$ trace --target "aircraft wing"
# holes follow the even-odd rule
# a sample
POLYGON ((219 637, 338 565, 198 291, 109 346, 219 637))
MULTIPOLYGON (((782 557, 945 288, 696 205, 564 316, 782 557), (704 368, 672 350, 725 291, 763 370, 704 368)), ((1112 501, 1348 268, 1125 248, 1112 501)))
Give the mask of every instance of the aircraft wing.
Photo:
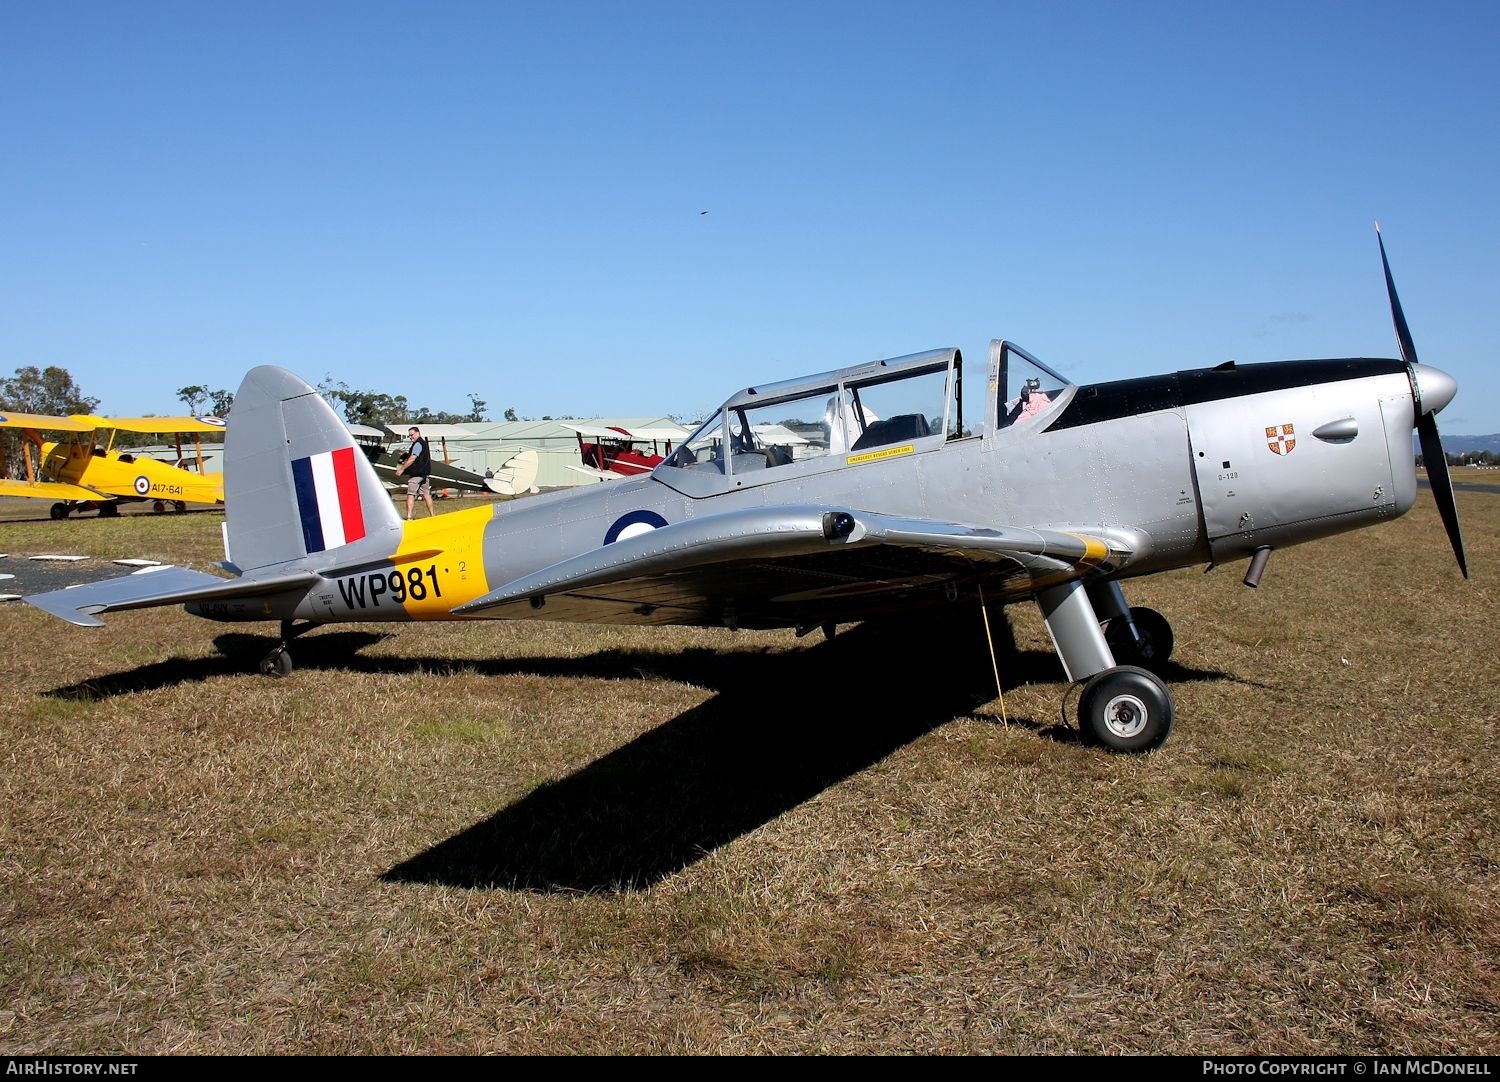
POLYGON ((953 589, 983 589, 987 598, 1003 602, 1088 573, 1116 571, 1143 553, 1144 536, 1128 530, 1077 532, 1006 527, 986 528, 817 505, 745 509, 691 520, 628 537, 515 580, 453 610, 458 616, 485 613, 511 619, 580 619, 609 623, 726 623, 744 627, 781 627, 860 619, 888 608, 940 601, 953 589))
POLYGON ((64 501, 98 501, 111 499, 112 497, 89 488, 66 483, 38 481, 34 482, 12 479, 0 479, 0 496, 36 498, 64 501))
POLYGON ((663 441, 677 441, 690 434, 688 430, 679 428, 607 426, 558 422, 560 427, 571 430, 583 436, 618 440, 625 439, 637 442, 658 440, 663 441))
POLYGON ((565 465, 567 469, 574 471, 599 480, 616 480, 625 475, 601 470, 594 467, 571 463, 565 465))
POLYGON ((615 439, 628 438, 631 434, 628 430, 622 427, 610 427, 594 425, 558 422, 559 427, 571 430, 580 435, 598 438, 608 438, 615 439))
POLYGON ((76 418, 47 415, 36 415, 0 410, 0 428, 6 428, 55 431, 92 432, 96 426, 76 418))
POLYGON ((91 429, 105 429, 147 434, 199 433, 224 433, 226 429, 225 420, 214 417, 182 416, 170 417, 108 417, 79 414, 69 419, 91 429))
POLYGON ((305 589, 319 578, 314 572, 303 572, 264 578, 225 578, 170 565, 140 571, 127 575, 24 597, 26 603, 76 625, 88 627, 105 626, 97 615, 104 612, 206 601, 226 600, 247 596, 269 596, 299 588, 305 589))
MULTIPOLYGON (((434 489, 449 487, 487 490, 486 479, 469 471, 434 460, 431 465, 430 481, 434 489)), ((380 449, 376 454, 367 454, 381 481, 391 488, 404 489, 410 479, 407 475, 397 475, 396 471, 406 455, 380 449)))

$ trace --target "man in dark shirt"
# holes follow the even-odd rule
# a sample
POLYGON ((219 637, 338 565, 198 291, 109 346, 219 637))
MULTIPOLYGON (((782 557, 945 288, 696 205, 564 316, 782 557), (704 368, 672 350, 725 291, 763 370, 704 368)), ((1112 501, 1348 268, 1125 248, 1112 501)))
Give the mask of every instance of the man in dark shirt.
POLYGON ((408 475, 408 485, 406 517, 409 521, 413 516, 416 496, 420 493, 424 498, 430 516, 435 515, 430 483, 431 459, 428 442, 421 437, 420 430, 413 425, 408 433, 412 442, 407 455, 396 471, 397 476, 408 475))

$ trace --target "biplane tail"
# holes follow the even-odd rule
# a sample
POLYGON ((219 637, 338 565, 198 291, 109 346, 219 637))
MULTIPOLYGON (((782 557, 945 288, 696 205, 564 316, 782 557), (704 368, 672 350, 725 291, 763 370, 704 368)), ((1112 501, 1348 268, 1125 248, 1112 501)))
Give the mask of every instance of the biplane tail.
POLYGON ((484 480, 485 488, 493 494, 512 496, 520 495, 531 491, 534 485, 539 466, 537 451, 527 448, 519 451, 494 472, 494 476, 484 480))
POLYGON ((237 392, 226 432, 224 462, 227 560, 241 572, 287 563, 337 549, 339 563, 387 557, 399 545, 402 523, 373 466, 356 446, 348 429, 321 396, 300 378, 277 366, 261 366, 249 371, 237 392))

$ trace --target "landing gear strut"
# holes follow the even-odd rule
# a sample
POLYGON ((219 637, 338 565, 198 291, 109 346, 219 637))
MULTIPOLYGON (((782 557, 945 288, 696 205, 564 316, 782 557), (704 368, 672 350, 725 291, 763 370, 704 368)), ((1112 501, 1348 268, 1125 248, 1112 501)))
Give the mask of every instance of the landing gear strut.
POLYGON ((1078 724, 1083 741, 1119 752, 1140 753, 1155 750, 1170 736, 1175 714, 1172 698, 1164 682, 1145 666, 1158 669, 1170 655, 1173 643, 1170 625, 1160 614, 1146 608, 1129 608, 1117 582, 1095 583, 1088 587, 1075 580, 1041 591, 1035 597, 1069 680, 1086 681, 1078 704, 1078 724), (1101 620, 1109 620, 1108 633, 1101 625, 1101 620))
POLYGON ((280 627, 281 635, 277 646, 261 659, 259 663, 260 674, 280 678, 288 676, 293 672, 293 663, 288 647, 292 639, 314 625, 306 624, 296 628, 293 620, 282 620, 280 627))

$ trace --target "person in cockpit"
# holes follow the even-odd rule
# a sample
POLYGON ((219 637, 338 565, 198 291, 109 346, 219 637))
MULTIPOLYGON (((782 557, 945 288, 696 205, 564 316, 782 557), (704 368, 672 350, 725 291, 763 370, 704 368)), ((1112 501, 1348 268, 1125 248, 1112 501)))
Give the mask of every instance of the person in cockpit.
POLYGON ((1050 396, 1042 390, 1039 378, 1028 378, 1023 386, 1019 396, 1007 404, 1005 424, 1009 425, 1019 423, 1028 419, 1045 409, 1051 402, 1050 396))

